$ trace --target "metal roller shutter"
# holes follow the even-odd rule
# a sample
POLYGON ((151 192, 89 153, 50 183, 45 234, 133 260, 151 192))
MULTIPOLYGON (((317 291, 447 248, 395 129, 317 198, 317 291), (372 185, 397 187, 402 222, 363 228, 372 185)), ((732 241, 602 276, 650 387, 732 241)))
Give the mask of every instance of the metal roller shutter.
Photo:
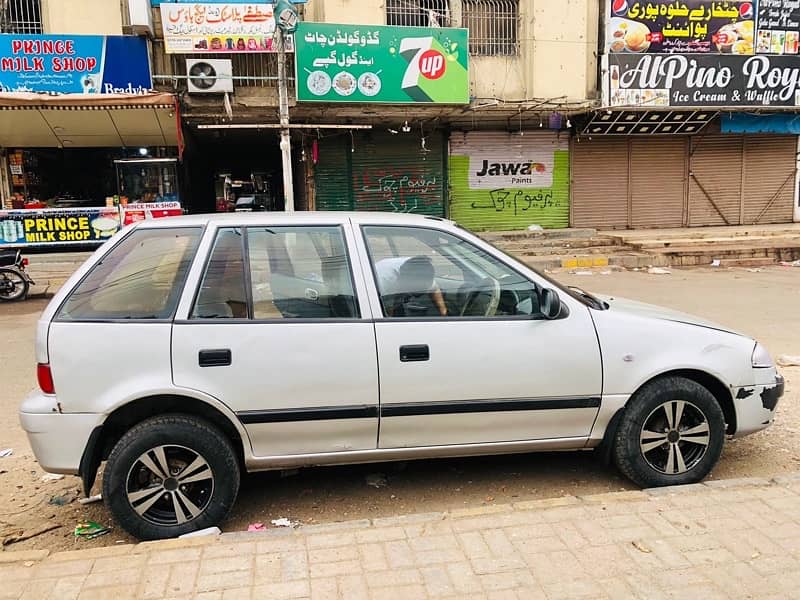
POLYGON ((412 134, 393 135, 371 132, 366 134, 354 134, 352 140, 349 134, 322 139, 319 143, 319 158, 315 170, 316 210, 350 210, 404 212, 444 217, 444 192, 446 188, 443 137, 441 133, 428 135, 423 149, 420 137, 412 134))
POLYGON ((444 165, 445 150, 442 133, 431 134, 426 137, 424 150, 420 136, 411 133, 395 135, 372 133, 355 138, 351 169, 354 210, 383 211, 420 214, 444 217, 444 192, 446 188, 444 165))
POLYGON ((316 210, 343 211, 352 210, 352 196, 350 172, 350 148, 342 136, 319 139, 318 146, 318 162, 314 171, 315 186, 316 210))
POLYGON ((788 223, 792 221, 795 184, 797 141, 796 136, 760 135, 745 136, 744 147, 745 156, 744 217, 744 224, 788 223))
POLYGON ((545 130, 524 133, 494 132, 453 132, 450 138, 449 174, 450 190, 450 217, 463 226, 473 230, 503 230, 524 229, 534 224, 547 228, 563 228, 569 225, 569 137, 545 130))
POLYGON ((739 135, 710 134, 693 138, 690 156, 689 207, 689 225, 694 226, 731 225, 739 224, 742 192, 743 146, 743 137, 739 135))
POLYGON ((589 227, 601 229, 620 229, 628 227, 628 196, 629 156, 627 139, 597 139, 581 141, 572 145, 572 175, 571 184, 572 206, 572 227, 589 227))
POLYGON ((631 222, 632 228, 665 228, 682 226, 686 193, 686 155, 688 142, 686 137, 676 137, 658 136, 649 138, 633 138, 630 143, 630 176, 631 222))

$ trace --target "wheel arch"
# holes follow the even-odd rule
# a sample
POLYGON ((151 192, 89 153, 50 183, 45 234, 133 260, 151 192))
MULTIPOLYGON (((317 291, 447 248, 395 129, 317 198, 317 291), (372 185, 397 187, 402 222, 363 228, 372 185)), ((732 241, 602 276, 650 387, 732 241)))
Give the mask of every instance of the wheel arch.
POLYGON ((715 398, 722 409, 725 419, 727 434, 734 434, 737 428, 737 420, 733 397, 729 388, 717 377, 705 371, 694 369, 677 369, 660 373, 644 381, 631 395, 625 404, 610 419, 602 440, 598 447, 602 450, 603 460, 607 465, 610 461, 610 448, 623 414, 627 406, 635 400, 637 394, 641 389, 655 381, 670 377, 681 377, 695 382, 707 389, 715 398))
POLYGON ((154 394, 135 399, 118 407, 108 415, 104 422, 92 432, 81 460, 79 472, 83 482, 84 493, 88 496, 95 481, 100 464, 107 459, 114 446, 129 429, 148 418, 168 414, 181 414, 200 418, 219 428, 223 435, 232 443, 241 467, 245 466, 248 439, 240 424, 236 423, 219 408, 204 400, 179 394, 154 394))

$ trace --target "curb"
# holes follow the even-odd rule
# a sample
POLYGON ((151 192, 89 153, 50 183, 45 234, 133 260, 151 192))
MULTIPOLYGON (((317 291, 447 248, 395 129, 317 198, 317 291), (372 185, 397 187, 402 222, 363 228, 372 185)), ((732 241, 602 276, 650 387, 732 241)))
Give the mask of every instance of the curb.
POLYGON ((516 511, 531 511, 568 510, 614 503, 657 501, 665 497, 679 495, 712 495, 723 491, 756 487, 784 487, 800 484, 800 471, 768 479, 755 477, 708 481, 703 483, 603 493, 581 496, 567 496, 503 504, 496 504, 439 512, 423 513, 304 526, 295 529, 277 528, 259 532, 232 532, 214 536, 150 541, 132 544, 64 551, 51 554, 49 550, 7 551, 0 552, 0 565, 22 563, 28 568, 47 559, 54 562, 117 557, 160 551, 202 547, 218 543, 230 543, 262 540, 266 537, 271 538, 315 534, 332 534, 375 527, 402 527, 444 521, 458 521, 480 517, 512 513, 516 511))

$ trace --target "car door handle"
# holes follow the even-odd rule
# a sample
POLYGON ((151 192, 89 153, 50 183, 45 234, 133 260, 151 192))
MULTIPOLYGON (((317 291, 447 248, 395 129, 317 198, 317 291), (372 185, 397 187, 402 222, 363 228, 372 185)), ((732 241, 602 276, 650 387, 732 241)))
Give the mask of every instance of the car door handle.
POLYGON ((428 361, 430 358, 430 351, 428 345, 406 345, 400 347, 400 362, 415 362, 428 361))
POLYGON ((230 349, 216 349, 212 350, 200 350, 198 356, 198 362, 200 367, 207 367, 230 366, 232 363, 232 354, 230 349))

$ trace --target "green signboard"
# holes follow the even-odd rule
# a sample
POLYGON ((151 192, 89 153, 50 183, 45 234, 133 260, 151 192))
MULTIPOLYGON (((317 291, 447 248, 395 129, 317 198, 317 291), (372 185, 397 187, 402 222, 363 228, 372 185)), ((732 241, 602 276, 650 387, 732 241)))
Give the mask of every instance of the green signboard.
POLYGON ((464 29, 343 25, 305 22, 299 24, 295 37, 298 101, 316 102, 469 104, 468 50, 468 31, 464 29))

